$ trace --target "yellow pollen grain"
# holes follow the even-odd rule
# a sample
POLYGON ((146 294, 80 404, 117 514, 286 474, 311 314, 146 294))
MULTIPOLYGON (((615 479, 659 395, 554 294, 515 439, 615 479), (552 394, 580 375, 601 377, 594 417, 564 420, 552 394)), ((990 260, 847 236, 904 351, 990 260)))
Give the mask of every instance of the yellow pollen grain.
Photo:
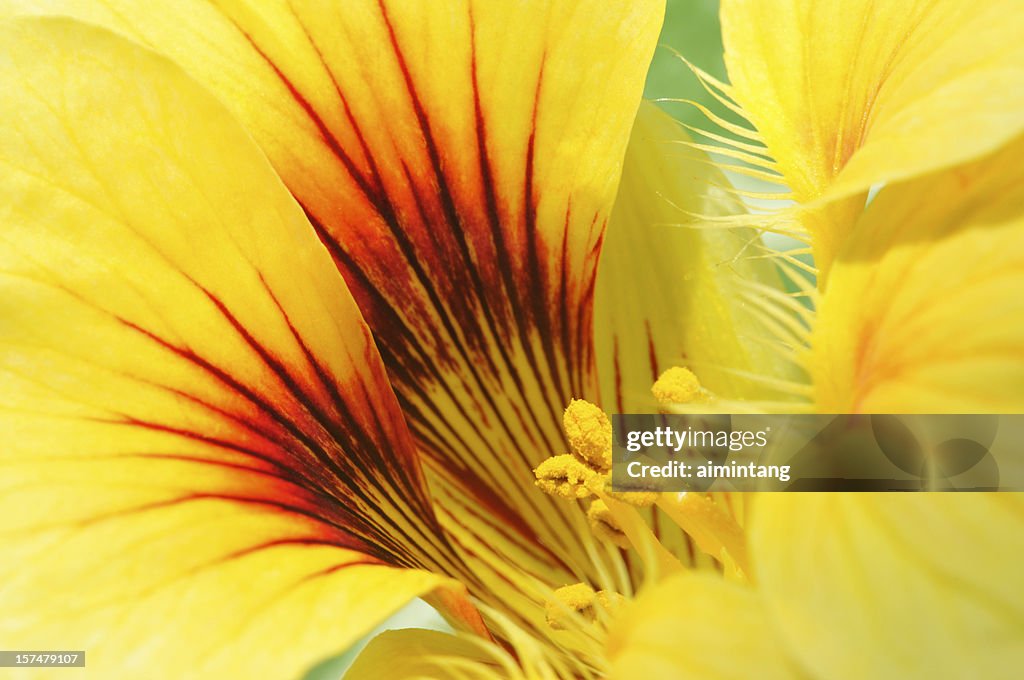
POLYGON ((636 507, 644 508, 652 506, 657 502, 659 495, 657 492, 643 491, 637 492, 609 492, 610 496, 618 500, 636 507))
POLYGON ((536 485, 547 494, 569 499, 584 499, 592 494, 589 483, 595 475, 594 471, 569 454, 550 457, 541 463, 534 471, 536 478, 536 485))
POLYGON ((574 399, 565 410, 563 417, 563 426, 573 452, 579 459, 598 471, 605 472, 611 468, 612 456, 612 431, 610 419, 599 407, 587 401, 574 399))
POLYGON ((626 598, 619 593, 613 591, 601 590, 596 593, 596 600, 598 605, 607 611, 612 612, 614 611, 625 602, 626 598))
POLYGON ((595 500, 590 506, 587 512, 587 517, 593 532, 598 538, 608 541, 621 548, 628 548, 630 544, 627 537, 621 529, 611 511, 603 500, 595 500))
POLYGON ((586 482, 588 487, 594 494, 605 494, 617 500, 635 507, 645 508, 653 505, 659 500, 659 493, 648 491, 611 491, 611 474, 600 475, 596 474, 586 482))
POLYGON ((680 403, 689 403, 705 401, 706 394, 695 374, 687 368, 675 366, 662 373, 652 387, 651 392, 660 404, 665 405, 680 403))
POLYGON ((570 627, 573 618, 572 614, 578 615, 589 621, 595 620, 596 614, 594 607, 597 597, 592 587, 583 583, 577 583, 557 589, 554 593, 554 599, 545 604, 545 613, 547 622, 553 629, 564 630, 570 627))

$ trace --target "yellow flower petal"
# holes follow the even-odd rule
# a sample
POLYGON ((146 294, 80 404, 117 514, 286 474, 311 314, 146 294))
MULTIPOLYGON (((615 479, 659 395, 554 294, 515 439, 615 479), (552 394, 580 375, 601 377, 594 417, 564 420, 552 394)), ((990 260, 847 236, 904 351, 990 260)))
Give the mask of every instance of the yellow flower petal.
POLYGON ((485 654, 482 647, 471 643, 463 638, 439 631, 419 629, 401 629, 387 631, 373 638, 344 675, 344 680, 416 680, 426 678, 458 677, 460 672, 469 669, 474 671, 466 677, 481 678, 502 678, 507 676, 496 660, 485 654))
POLYGON ((565 519, 568 510, 533 489, 531 468, 565 449, 559 414, 571 397, 596 396, 590 332, 593 284, 604 226, 616 191, 622 158, 663 14, 664 0, 611 3, 600 0, 466 0, 424 3, 405 0, 348 0, 331 4, 312 0, 208 3, 203 0, 87 0, 83 2, 7 3, 27 11, 58 11, 83 16, 126 33, 168 55, 216 93, 238 115, 312 219, 367 318, 418 443, 442 481, 486 508, 482 518, 515 527, 509 538, 536 551, 543 542, 571 560, 589 562, 575 538, 586 522, 565 519))
MULTIPOLYGON (((831 200, 867 191, 873 184, 901 180, 978 158, 1017 136, 1024 127, 1024 15, 1017 0, 997 0, 981 3, 972 0, 877 2, 869 0, 787 0, 783 2, 725 0, 722 6, 722 27, 732 94, 755 125, 798 200, 831 200)), ((826 268, 844 236, 850 221, 834 219, 814 223, 817 266, 826 268)))
POLYGON ((815 677, 861 679, 866 678, 1007 677, 1024 662, 1024 593, 1020 586, 1019 564, 1024 557, 1024 495, 1008 494, 765 494, 758 497, 753 512, 752 547, 759 586, 764 592, 781 635, 815 677))
POLYGON ((65 20, 22 20, 3 27, 0 45, 0 220, 3 224, 0 258, 0 527, 4 548, 0 595, 0 637, 10 649, 84 648, 96 677, 293 677, 314 660, 344 647, 409 599, 444 584, 443 578, 410 567, 454 568, 424 491, 414 448, 367 327, 322 245, 258 148, 216 100, 170 63, 107 32, 65 20))
POLYGON ((598 279, 595 323, 602 396, 607 409, 616 412, 650 412, 659 409, 650 388, 664 370, 676 365, 689 366, 710 391, 723 396, 755 398, 766 394, 764 386, 737 372, 746 371, 768 374, 784 372, 783 363, 766 342, 769 336, 744 300, 744 284, 780 285, 769 260, 755 258, 763 255, 757 233, 748 229, 691 228, 680 225, 695 221, 691 214, 710 215, 732 214, 741 209, 739 203, 721 189, 729 183, 703 152, 686 146, 690 139, 677 123, 653 105, 645 103, 640 109, 627 152, 623 177, 602 253, 598 279))
POLYGON ((819 409, 826 413, 861 412, 979 413, 1020 411, 1024 402, 1024 211, 1024 168, 1020 162, 1024 140, 1019 140, 994 155, 963 168, 882 189, 861 219, 835 264, 828 291, 824 294, 812 340, 812 368, 819 409))
POLYGON ((609 634, 609 652, 612 664, 611 680, 749 680, 753 678, 768 680, 801 677, 793 669, 773 631, 763 605, 752 589, 725 582, 718 575, 691 572, 677 574, 648 589, 617 618, 609 634))

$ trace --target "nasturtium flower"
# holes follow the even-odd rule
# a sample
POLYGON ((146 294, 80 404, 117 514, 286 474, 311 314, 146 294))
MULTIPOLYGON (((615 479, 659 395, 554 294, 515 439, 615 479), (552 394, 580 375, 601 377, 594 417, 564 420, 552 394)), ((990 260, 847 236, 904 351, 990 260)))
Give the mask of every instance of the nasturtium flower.
POLYGON ((1024 125, 1024 15, 1013 3, 723 2, 722 20, 729 84, 699 74, 708 88, 749 125, 722 121, 692 137, 640 95, 665 6, 657 0, 292 0, 209 2, 202 0, 0 0, 0 185, 3 229, 0 251, 0 528, 5 546, 0 632, 5 649, 87 649, 87 668, 98 677, 292 677, 353 642, 412 598, 424 597, 450 621, 456 632, 404 630, 377 636, 351 669, 350 677, 998 677, 1024 660, 1024 594, 1015 565, 1024 555, 1024 506, 1016 494, 928 497, 612 493, 608 484, 609 412, 698 409, 797 412, 1019 412, 1024 402, 1024 178, 1018 159, 1024 125), (793 203, 752 214, 725 169, 772 179, 793 203), (815 256, 770 250, 762 231, 796 234, 815 256))

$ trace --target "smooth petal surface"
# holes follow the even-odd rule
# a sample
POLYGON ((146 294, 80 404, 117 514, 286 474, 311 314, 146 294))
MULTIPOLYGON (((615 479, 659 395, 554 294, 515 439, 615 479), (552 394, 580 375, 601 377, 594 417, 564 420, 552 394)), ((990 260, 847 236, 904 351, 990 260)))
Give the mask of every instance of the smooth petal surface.
POLYGON ((531 471, 542 459, 566 451, 558 417, 571 397, 596 396, 592 343, 592 298, 599 246, 618 182, 624 150, 662 18, 664 0, 464 0, 437 3, 414 0, 283 1, 128 0, 7 4, 8 10, 70 13, 120 30, 166 54, 219 95, 246 125, 311 218, 366 316, 416 438, 440 481, 485 510, 461 521, 496 525, 471 531, 536 552, 539 542, 551 547, 545 564, 577 570, 589 561, 576 540, 586 524, 566 517, 571 508, 536 492, 531 471))
POLYGON ((786 370, 750 300, 759 285, 775 289, 782 286, 771 262, 765 258, 761 238, 753 229, 720 227, 697 220, 694 215, 730 215, 742 210, 742 204, 727 193, 728 181, 703 151, 686 146, 691 141, 680 126, 652 104, 643 104, 631 135, 619 192, 606 237, 599 268, 595 310, 596 339, 603 401, 608 409, 622 413, 658 410, 650 388, 662 372, 673 366, 691 367, 706 388, 725 398, 757 398, 774 394, 748 375, 778 376, 786 370))
POLYGON ((439 631, 419 629, 399 629, 385 632, 373 638, 344 675, 344 680, 412 680, 426 678, 461 677, 472 678, 498 678, 507 677, 491 658, 484 654, 481 647, 471 644, 465 639, 439 631))
POLYGON ((719 575, 680 573, 648 589, 617 618, 609 634, 609 652, 612 663, 612 680, 632 680, 638 678, 653 680, 747 680, 754 678, 769 680, 801 677, 794 670, 774 632, 762 603, 753 589, 724 581, 719 575))
POLYGON ((1019 494, 832 494, 762 494, 755 502, 751 540, 757 578, 772 611, 771 624, 789 644, 789 649, 818 677, 843 679, 882 678, 914 678, 1011 677, 1024 661, 1024 597, 1018 565, 1024 557, 1024 498, 1019 494))
POLYGON ((443 578, 412 568, 446 563, 446 552, 424 491, 413 445, 367 327, 322 244, 257 147, 218 102, 172 64, 112 34, 65 20, 18 20, 0 33, 0 367, 0 532, 5 547, 0 590, 0 636, 10 649, 85 649, 94 677, 293 677, 314 661, 345 646, 410 599, 442 584, 443 578))
MULTIPOLYGON (((1015 0, 997 0, 981 3, 970 0, 875 2, 868 0, 787 0, 780 2, 725 0, 722 5, 723 36, 732 94, 756 126, 798 200, 832 200, 865 192, 874 184, 902 180, 978 158, 1018 135, 1024 127, 1024 44, 1024 14, 1015 0)), ((833 219, 813 221, 819 266, 826 269, 850 222, 833 219)))
POLYGON ((1024 405, 1024 215, 1024 168, 1020 162, 1024 142, 1020 139, 994 155, 963 168, 884 188, 863 215, 835 264, 829 289, 822 299, 812 339, 812 369, 819 408, 822 412, 1019 413, 1024 405))

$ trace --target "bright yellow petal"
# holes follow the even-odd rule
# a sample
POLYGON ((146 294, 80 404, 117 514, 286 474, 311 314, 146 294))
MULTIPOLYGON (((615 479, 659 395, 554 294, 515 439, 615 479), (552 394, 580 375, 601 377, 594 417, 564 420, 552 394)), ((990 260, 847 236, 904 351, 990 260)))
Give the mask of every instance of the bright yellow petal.
POLYGON ((367 318, 420 447, 442 481, 476 500, 485 521, 513 527, 507 539, 534 551, 549 545, 548 567, 567 560, 575 570, 590 562, 576 540, 586 523, 565 517, 579 512, 535 491, 531 470, 545 458, 565 451, 559 415, 572 396, 596 396, 591 333, 591 306, 599 246, 617 186, 625 147, 661 22, 664 0, 607 3, 603 0, 466 0, 435 2, 408 0, 284 1, 129 0, 7 3, 8 8, 72 13, 120 30, 168 55, 221 97, 245 124, 312 219, 367 318))
POLYGON ((385 632, 373 638, 344 675, 344 680, 413 680, 427 678, 463 677, 480 679, 508 677, 480 645, 470 643, 467 639, 439 631, 418 629, 399 629, 385 632))
POLYGON ((0 531, 4 548, 0 593, 0 637, 8 649, 84 648, 95 677, 292 677, 318 658, 344 647, 409 599, 439 586, 444 579, 414 568, 448 563, 422 482, 413 445, 369 332, 322 244, 253 141, 214 98, 170 63, 104 31, 65 20, 28 20, 4 26, 0 40, 0 340, 0 531))
POLYGON ((843 679, 884 678, 1009 678, 1024 662, 1024 590, 1020 586, 1020 563, 1024 558, 1024 496, 1007 494, 766 494, 759 496, 753 510, 752 546, 758 580, 772 611, 772 621, 793 651, 816 676, 843 679))
POLYGON ((1024 404, 1024 224, 1024 167, 1020 162, 1024 138, 992 156, 960 169, 884 188, 868 208, 836 262, 827 293, 823 296, 812 340, 812 367, 819 409, 826 413, 861 412, 977 413, 1020 412, 1024 404))
POLYGON ((780 282, 759 235, 751 229, 716 227, 695 217, 733 214, 742 209, 740 202, 729 194, 729 182, 711 163, 705 152, 687 146, 691 140, 677 123, 650 103, 642 106, 630 139, 622 180, 601 256, 595 306, 595 332, 603 401, 607 408, 621 413, 650 412, 658 408, 650 388, 662 372, 673 366, 688 366, 710 392, 725 398, 759 398, 778 394, 751 375, 774 377, 785 373, 785 364, 765 326, 759 321, 754 300, 764 298, 761 288, 778 289, 780 282))
POLYGON ((680 573, 648 589, 617 618, 609 634, 609 652, 612 667, 611 680, 749 680, 753 678, 768 680, 799 677, 774 634, 765 609, 754 590, 728 582, 713 574, 680 573))
MULTIPOLYGON (((901 180, 978 158, 1018 135, 1024 126, 1024 13, 1016 0, 995 0, 981 3, 971 0, 876 2, 869 0, 788 0, 780 2, 725 0, 722 6, 722 27, 732 93, 759 131, 796 197, 802 201, 823 197, 827 200, 859 194, 877 183, 901 180)), ((834 219, 814 223, 818 265, 826 269, 850 222, 834 219)))

